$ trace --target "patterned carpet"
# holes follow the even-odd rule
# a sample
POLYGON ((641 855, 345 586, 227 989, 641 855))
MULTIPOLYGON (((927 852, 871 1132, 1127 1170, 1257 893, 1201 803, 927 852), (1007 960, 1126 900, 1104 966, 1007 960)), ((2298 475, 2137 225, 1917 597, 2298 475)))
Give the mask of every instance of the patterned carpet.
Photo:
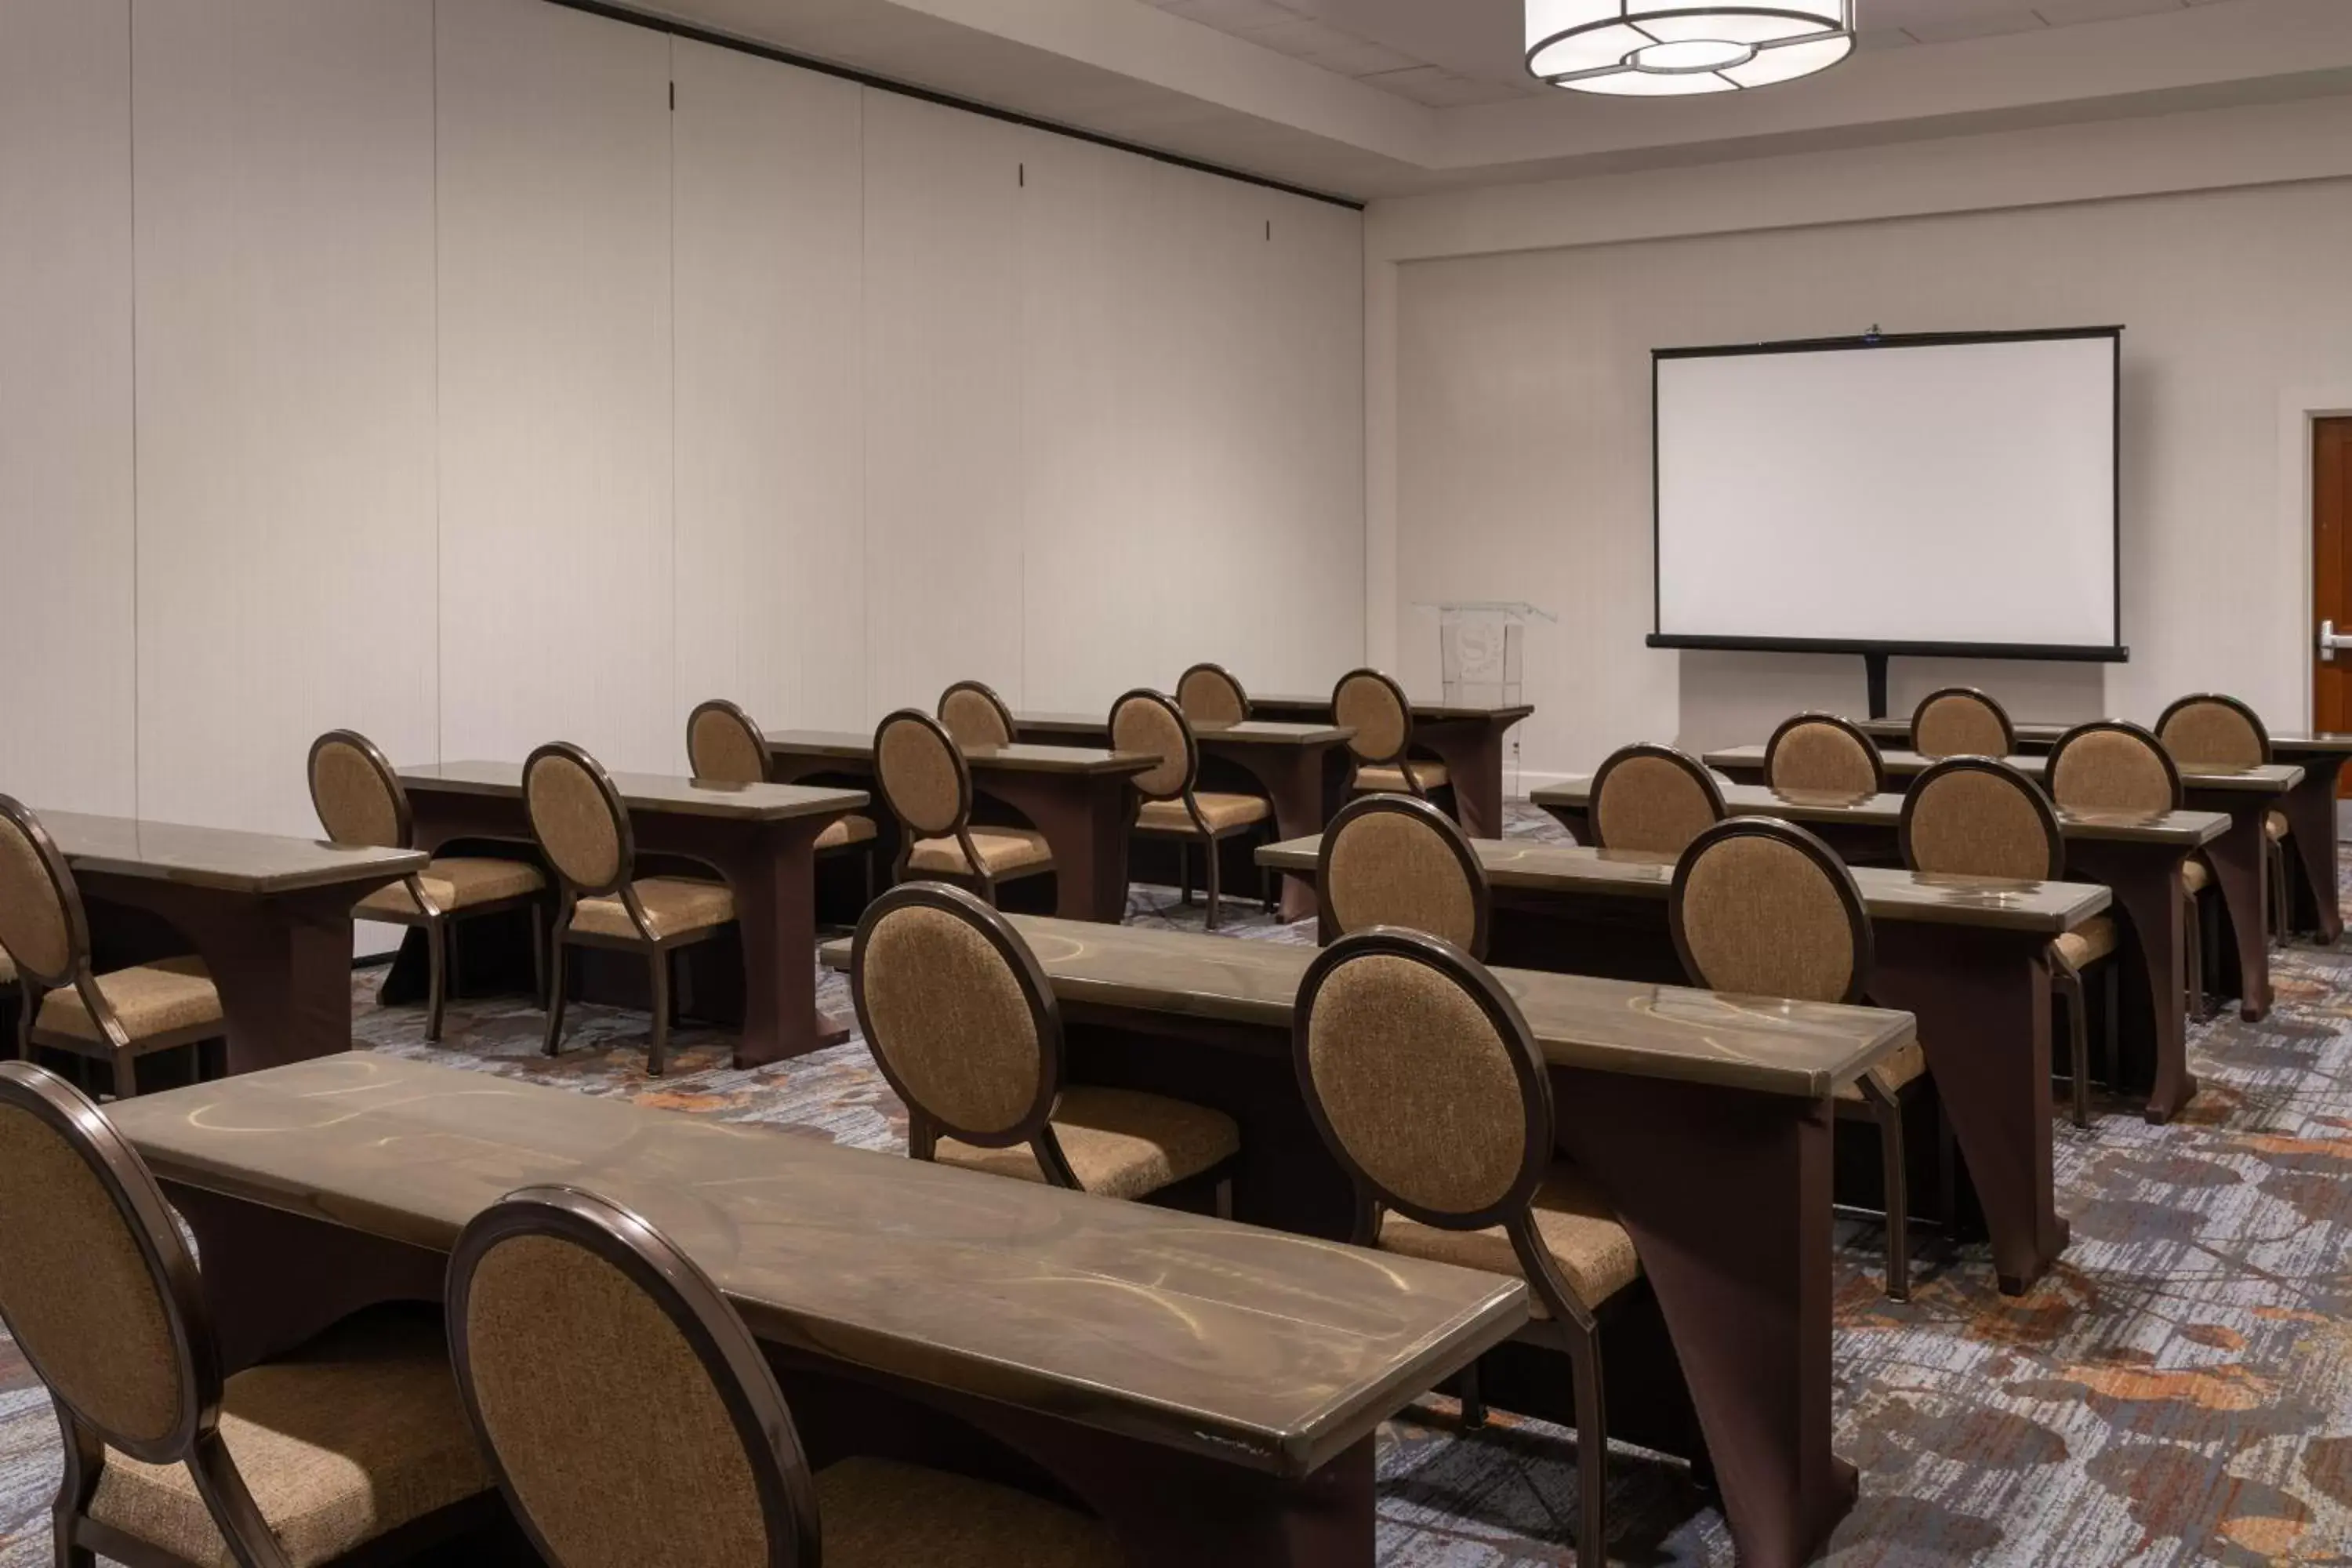
MULTIPOLYGON (((1933 1244, 1912 1302, 1895 1306, 1879 1294, 1877 1231, 1842 1225, 1837 1257, 1836 1449, 1862 1468, 1862 1496, 1822 1561, 1850 1568, 2292 1563, 2352 1565, 2352 942, 2336 952, 2299 945, 2276 958, 2274 1015, 2260 1026, 2224 1018, 2191 1031, 2192 1063, 2204 1087, 2184 1121, 2160 1130, 2111 1103, 2087 1131, 2056 1127, 2059 1210, 2073 1219, 2074 1241, 2059 1268, 2025 1299, 1999 1297, 1982 1247, 1948 1256, 1933 1244)), ((541 1015, 526 1005, 478 1004, 454 1009, 445 1047, 424 1045, 420 1009, 378 1010, 363 971, 358 1029, 369 1047, 866 1147, 904 1147, 900 1110, 856 1041, 777 1068, 731 1071, 723 1036, 691 1029, 667 1078, 645 1077, 643 1016, 581 1006, 562 1059, 537 1056, 541 1015)), ((1459 1434, 1451 1401, 1433 1396, 1388 1425, 1381 1436, 1380 1562, 1388 1568, 1465 1568, 1575 1562, 1573 1439, 1555 1427, 1501 1416, 1482 1434, 1459 1434)), ((1622 1449, 1612 1456, 1612 1563, 1716 1568, 1734 1561, 1722 1519, 1677 1464, 1622 1449)), ((0 1568, 47 1562, 58 1435, 45 1397, 0 1341, 0 1568)), ((1137 889, 1130 920, 1198 927, 1166 889, 1137 889)), ((1227 931, 1248 939, 1304 940, 1306 929, 1286 931, 1234 903, 1227 931)), ((1511 831, 1548 837, 1558 829, 1521 807, 1511 831)), ((846 1015, 845 984, 824 976, 823 1001, 846 1015)))

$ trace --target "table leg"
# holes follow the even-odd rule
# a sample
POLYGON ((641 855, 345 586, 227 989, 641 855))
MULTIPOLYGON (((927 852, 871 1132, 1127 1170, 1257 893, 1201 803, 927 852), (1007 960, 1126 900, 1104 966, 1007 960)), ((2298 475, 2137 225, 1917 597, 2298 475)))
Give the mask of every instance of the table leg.
POLYGON ((1125 917, 1128 895, 1128 842, 1138 804, 1127 775, 1054 773, 991 768, 977 774, 974 787, 1024 815, 1046 839, 1054 855, 1057 917, 1116 924, 1125 917))
POLYGON ((848 1037, 848 1024, 817 1010, 812 955, 815 942, 814 839, 828 825, 820 818, 771 824, 738 854, 715 862, 733 893, 744 965, 744 1018, 732 1061, 739 1069, 792 1058, 848 1037))
POLYGON ((1542 808, 1563 826, 1576 844, 1590 847, 1595 842, 1591 835, 1590 805, 1574 806, 1547 805, 1542 808))
POLYGON ((2148 1089, 2144 1116, 2150 1123, 2167 1123, 2192 1100, 2198 1085, 2187 1067, 2183 958, 2185 931, 2179 872, 2183 857, 2169 848, 2072 837, 2066 843, 2069 879, 2108 886, 2123 928, 2116 959, 2127 966, 2119 989, 2121 1060, 2108 1065, 2117 1089, 2148 1089))
MULTIPOLYGON (((1337 773, 1338 747, 1273 747, 1245 744, 1219 748, 1209 739, 1202 747, 1245 768, 1265 791, 1273 809, 1278 841, 1318 835, 1328 823, 1333 775, 1337 773)), ((1320 905, 1312 879, 1285 873, 1282 878, 1280 917, 1286 923, 1315 917, 1320 905)))
POLYGON ((2272 999, 2268 965, 2267 908, 2267 841, 2263 824, 2275 798, 2268 795, 2251 796, 2242 791, 2189 791, 2187 804, 2189 809, 2226 812, 2231 819, 2227 832, 2205 848, 2231 928, 2242 1018, 2250 1023, 2267 1016, 2272 999))
POLYGON ((2291 825, 2290 841, 2303 873, 2293 880, 2296 930, 2312 931, 2322 944, 2336 942, 2342 931, 2336 859, 2337 846, 2336 803, 2340 772, 2347 759, 2340 754, 2298 756, 2297 760, 2305 771, 2305 777, 2277 804, 2291 825))
POLYGON ((1436 753, 1447 765, 1464 832, 1472 838, 1496 838, 1503 836, 1504 735, 1516 718, 1506 721, 1478 720, 1442 720, 1416 724, 1414 743, 1436 753))

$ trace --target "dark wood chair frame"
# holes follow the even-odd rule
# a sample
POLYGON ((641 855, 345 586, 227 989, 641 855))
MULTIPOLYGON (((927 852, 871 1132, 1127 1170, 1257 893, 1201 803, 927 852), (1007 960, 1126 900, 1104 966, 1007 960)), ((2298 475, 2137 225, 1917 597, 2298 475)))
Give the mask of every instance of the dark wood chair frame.
POLYGON ((521 779, 527 811, 532 772, 549 759, 561 759, 583 767, 593 781, 612 817, 618 842, 614 877, 599 886, 574 883, 552 853, 546 854, 559 890, 558 910, 551 932, 551 970, 543 1054, 554 1058, 560 1051, 569 979, 563 953, 567 944, 639 953, 647 960, 651 992, 651 1035, 648 1050, 648 1075, 664 1074, 673 1011, 672 958, 677 952, 709 941, 729 929, 732 921, 667 936, 656 934, 634 885, 635 848, 632 818, 609 774, 594 758, 575 743, 558 742, 538 747, 526 761, 521 779), (581 899, 618 896, 635 934, 621 937, 573 930, 572 921, 581 899))
POLYGON ((1018 730, 1011 709, 993 688, 977 679, 965 679, 952 683, 943 690, 938 703, 935 714, 944 727, 944 717, 949 699, 960 692, 971 692, 982 696, 994 710, 1003 727, 1008 744, 1018 739, 1018 730))
MULTIPOLYGON (((519 909, 528 910, 536 1000, 544 1006, 547 995, 547 896, 540 890, 471 906, 460 910, 443 910, 424 889, 419 872, 401 879, 420 912, 370 910, 361 919, 423 931, 429 974, 425 1039, 437 1043, 442 1038, 447 993, 456 983, 460 950, 453 928, 463 921, 519 909)), ((352 730, 336 730, 319 735, 310 749, 305 768, 314 809, 324 827, 327 819, 319 801, 317 764, 320 752, 331 744, 348 745, 363 755, 392 798, 396 818, 396 848, 414 848, 413 807, 390 760, 370 739, 352 730)))
POLYGON ((1176 689, 1181 709, 1181 696, 1185 685, 1196 675, 1206 674, 1223 681, 1231 689, 1237 700, 1243 721, 1247 721, 1254 710, 1245 688, 1225 667, 1213 661, 1202 661, 1187 668, 1180 676, 1176 689))
POLYGON ((2018 748, 2014 723, 2002 705, 1980 689, 1968 686, 1949 686, 1932 691, 1916 706, 1910 721, 1907 737, 1914 751, 1924 752, 1919 743, 1919 723, 1928 708, 1941 700, 1955 698, 1974 700, 1992 713, 1998 721, 2003 736, 2001 757, 2015 755, 2018 748))
MULTIPOLYGON (((2184 973, 2183 1005, 2191 1017, 2209 1018, 2219 1005, 2210 1000, 2218 990, 2218 929, 2214 948, 2210 952, 2200 897, 2182 888, 2184 931, 2184 973), (2209 973, 2217 977, 2209 984, 2209 973)), ((2100 719, 2077 725, 2061 734, 2047 753, 2044 776, 2054 803, 2060 759, 2070 746, 2084 737, 2099 732, 2117 732, 2133 736, 2145 744, 2159 761, 2168 782, 2171 811, 2183 808, 2184 790, 2178 765, 2154 731, 2126 721, 2100 719)))
MULTIPOLYGON (((1898 844, 1905 866, 1918 869, 1912 847, 1915 809, 1931 783, 1951 773, 1975 772, 1999 776, 2030 803, 2036 814, 2047 847, 2041 877, 2048 880, 2063 879, 2066 854, 2062 828, 2049 796, 2029 776, 2002 760, 1980 756, 1957 755, 1935 762, 1916 776, 1906 795, 1898 825, 1898 844)), ((2076 1127, 2089 1126, 2088 1022, 2084 975, 2063 959, 2053 943, 2048 955, 2052 990, 2065 1000, 2069 1027, 2071 1114, 2076 1127)), ((2100 964, 2104 984, 2105 1044, 2111 1065, 2117 1058, 2119 966, 2111 958, 2100 964)))
POLYGON ((1490 943, 1493 925, 1491 887, 1475 847, 1455 821, 1426 799, 1389 794, 1357 796, 1333 815, 1318 842, 1317 874, 1321 891, 1318 938, 1327 947, 1350 934, 1339 931, 1333 910, 1331 865, 1335 846, 1352 824, 1368 816, 1385 814, 1404 816, 1423 824, 1447 846, 1473 892, 1474 931, 1468 956, 1483 963, 1490 943))
MULTIPOLYGON (((2268 877, 2267 916, 2274 942, 2284 942, 2292 922, 2292 901, 2289 885, 2289 863, 2284 844, 2264 833, 2268 877)), ((2168 722, 2184 708, 2210 703, 2231 709, 2249 723, 2260 745, 2259 761, 2266 766, 2273 762, 2272 743, 2265 723, 2251 706, 2241 700, 2224 693, 2204 692, 2184 696, 2170 703, 2160 714, 2153 731, 2160 738, 2168 722)))
MULTIPOLYGON (((196 1568, 196 1564, 89 1517, 110 1447, 149 1465, 184 1464, 207 1510, 237 1560, 248 1568, 288 1568, 288 1559, 218 1432, 226 1384, 199 1268, 155 1179, 96 1104, 56 1075, 28 1062, 0 1063, 0 1102, 35 1116, 61 1134, 87 1163, 131 1230, 159 1292, 174 1352, 180 1421, 162 1440, 139 1439, 107 1428, 50 1390, 63 1440, 63 1474, 51 1509, 58 1568, 94 1568, 100 1555, 132 1568, 196 1568)), ((331 1568, 372 1568, 407 1561, 426 1548, 497 1522, 500 1504, 487 1492, 409 1522, 332 1561, 331 1568)), ((16 1341, 37 1374, 41 1371, 35 1348, 16 1341)))
POLYGON ((1396 766, 1402 773, 1413 798, 1429 799, 1429 790, 1423 786, 1410 763, 1414 730, 1412 706, 1395 679, 1379 669, 1364 667, 1344 674, 1333 687, 1331 706, 1336 722, 1339 695, 1350 682, 1369 679, 1384 685, 1402 715, 1402 737, 1396 751, 1385 756, 1370 755, 1360 748, 1360 731, 1351 735, 1347 743, 1349 763, 1345 793, 1353 793, 1359 786, 1358 776, 1365 766, 1396 766))
POLYGON ((1654 759, 1668 762, 1686 773, 1700 785, 1716 821, 1725 820, 1729 813, 1717 779, 1699 760, 1676 748, 1654 742, 1636 742, 1622 747, 1605 758, 1592 777, 1589 792, 1591 832, 1596 847, 1607 848, 1601 808, 1604 788, 1612 773, 1622 763, 1639 759, 1654 759))
POLYGON ((873 745, 877 787, 900 826, 899 845, 890 873, 894 887, 904 882, 917 839, 930 837, 953 837, 969 868, 965 876, 978 886, 990 907, 996 905, 998 882, 1053 871, 1052 863, 1020 868, 1003 879, 986 869, 970 833, 974 794, 969 764, 957 742, 940 720, 919 710, 908 707, 886 716, 877 726, 873 745), (959 802, 953 821, 937 828, 912 819, 891 791, 882 762, 884 738, 893 725, 916 722, 930 731, 951 756, 958 778, 959 802))
POLYGON ((1791 716, 1778 726, 1767 742, 1763 766, 1767 785, 1779 787, 1774 779, 1774 762, 1784 739, 1790 731, 1802 725, 1825 724, 1843 731, 1858 743, 1870 762, 1873 777, 1873 794, 1884 794, 1887 788, 1882 752, 1870 736, 1851 721, 1838 715, 1821 711, 1804 711, 1791 716))
MULTIPOLYGON (((1598 1317, 1576 1296, 1535 1228, 1531 1200, 1558 1159, 1551 1083, 1544 1059, 1517 1005, 1483 963, 1440 938, 1393 927, 1377 927, 1341 938, 1319 952, 1302 977, 1293 1018, 1293 1060, 1302 1097, 1328 1152, 1347 1173, 1354 1188, 1353 1246, 1376 1247, 1382 1209, 1391 1209, 1422 1225, 1454 1231, 1505 1230, 1529 1289, 1550 1314, 1549 1320, 1530 1320, 1515 1338, 1563 1352, 1570 1362, 1574 1383, 1580 1500, 1579 1562, 1606 1559, 1608 1436, 1598 1317), (1460 1214, 1426 1209, 1387 1188, 1354 1159, 1332 1126, 1309 1066, 1309 1042, 1316 1001, 1332 973, 1352 962, 1373 956, 1399 957, 1433 970, 1471 998, 1489 1020, 1510 1059, 1523 1107, 1525 1148, 1520 1169, 1506 1194, 1486 1208, 1460 1214)), ((1460 1377, 1465 1426, 1483 1426, 1485 1414, 1475 1363, 1460 1377)))
POLYGON ((35 1047, 60 1049, 109 1066, 110 1089, 117 1099, 136 1095, 136 1061, 155 1053, 226 1040, 226 1021, 219 1020, 133 1039, 97 984, 87 911, 68 863, 34 812, 11 796, 0 795, 0 815, 26 837, 49 879, 68 939, 68 967, 59 974, 37 973, 21 954, 11 954, 19 976, 16 1057, 28 1060, 35 1047), (47 993, 68 986, 79 995, 100 1037, 95 1041, 57 1030, 40 1028, 37 1020, 47 993))
POLYGON ((624 1206, 575 1187, 547 1185, 520 1188, 475 1216, 459 1236, 446 1273, 446 1310, 459 1395, 506 1503, 540 1560, 560 1568, 560 1561, 521 1498, 483 1419, 475 1381, 473 1348, 464 1329, 478 1268, 498 1245, 522 1237, 547 1237, 572 1244, 622 1271, 675 1326, 710 1378, 739 1438, 760 1500, 771 1568, 796 1568, 820 1560, 821 1531, 814 1478, 787 1404, 758 1341, 709 1276, 651 1224, 624 1206))
MULTIPOLYGON (((1195 795, 1201 769, 1201 752, 1192 726, 1174 700, 1149 689, 1139 688, 1123 694, 1109 708, 1108 728, 1115 737, 1118 714, 1132 701, 1156 703, 1172 718, 1182 733, 1186 755, 1182 779, 1176 789, 1155 795, 1136 785, 1139 799, 1147 802, 1181 800, 1192 826, 1187 828, 1156 826, 1138 821, 1131 830, 1137 834, 1174 840, 1178 849, 1181 900, 1189 907, 1192 900, 1192 850, 1196 842, 1203 850, 1207 930, 1217 931, 1221 923, 1222 870, 1219 846, 1226 838, 1264 834, 1273 843, 1275 831, 1271 811, 1264 821, 1216 829, 1204 819, 1195 795)), ((1275 902, 1272 873, 1261 870, 1260 904, 1270 911, 1275 902)))
MULTIPOLYGON (((711 699, 698 705, 689 714, 687 731, 689 772, 698 778, 702 776, 694 752, 693 740, 699 720, 707 713, 718 712, 740 728, 755 748, 755 752, 761 760, 761 777, 756 781, 720 781, 725 782, 772 782, 772 760, 763 733, 743 708, 728 699, 711 699)), ((871 903, 877 892, 877 840, 870 838, 861 843, 851 843, 815 851, 817 860, 843 858, 854 855, 860 858, 863 868, 865 903, 871 903)))

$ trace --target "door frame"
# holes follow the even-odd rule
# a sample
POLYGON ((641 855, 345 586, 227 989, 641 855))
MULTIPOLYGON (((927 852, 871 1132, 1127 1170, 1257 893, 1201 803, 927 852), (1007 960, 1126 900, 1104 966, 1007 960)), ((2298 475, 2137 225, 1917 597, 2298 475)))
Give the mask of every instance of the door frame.
POLYGON ((2283 504, 2294 508, 2294 521, 2281 533, 2298 549, 2294 578, 2299 584, 2297 601, 2302 613, 2297 641, 2303 721, 2307 731, 2315 725, 2315 624, 2312 618, 2315 591, 2315 426, 2322 419, 2352 418, 2352 383, 2325 387, 2294 389, 2281 397, 2281 481, 2278 491, 2283 504))

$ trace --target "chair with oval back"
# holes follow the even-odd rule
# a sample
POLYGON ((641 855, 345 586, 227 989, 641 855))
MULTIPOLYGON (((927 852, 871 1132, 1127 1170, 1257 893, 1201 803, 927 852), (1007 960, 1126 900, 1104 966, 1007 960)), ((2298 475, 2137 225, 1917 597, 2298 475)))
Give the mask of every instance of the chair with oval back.
POLYGON ((1001 747, 1014 743, 1017 727, 1009 708, 993 689, 977 680, 963 680, 949 686, 939 700, 937 718, 960 748, 1001 747))
POLYGON ((1222 883, 1221 847, 1224 839, 1251 833, 1272 820, 1271 803, 1258 795, 1198 790, 1201 753, 1187 715, 1168 697, 1139 688, 1118 698, 1110 710, 1108 726, 1111 747, 1118 751, 1153 754, 1161 759, 1157 766, 1130 780, 1141 800, 1133 831, 1139 836, 1173 840, 1177 848, 1182 900, 1191 903, 1191 850, 1198 844, 1205 864, 1206 924, 1211 931, 1219 929, 1222 883))
POLYGON ((1042 834, 1034 829, 971 824, 973 791, 962 748, 945 725, 917 709, 903 709, 886 717, 877 728, 874 748, 876 776, 883 799, 900 825, 900 842, 891 878, 895 884, 910 875, 972 881, 993 906, 1000 882, 1054 871, 1052 850, 1042 834))
POLYGON ((1597 847, 1677 856, 1704 830, 1727 815, 1718 781, 1699 761, 1675 748, 1646 742, 1625 746, 1605 759, 1594 775, 1590 794, 1591 830, 1597 847))
MULTIPOLYGON (((2011 763, 1981 754, 1942 759, 1918 773, 1906 795, 1897 830, 1905 866, 1918 873, 2042 881, 2062 879, 2065 867, 2064 840, 2055 811, 2040 787, 2011 763)), ((2118 931, 2112 919, 2099 914, 2052 941, 2048 952, 2052 987, 2067 1001, 2073 1119, 2077 1126, 2088 1126, 2088 1026, 2084 973, 2099 963, 2105 981, 2105 1009, 2106 1047, 2111 1068, 2117 1047, 2117 965, 2108 961, 2117 949, 2118 931)))
POLYGON ((99 1555, 146 1568, 271 1568, 401 1561, 461 1533, 499 1527, 502 1511, 461 1410, 436 1313, 403 1305, 361 1314, 294 1351, 225 1378, 199 1268, 152 1174, 97 1106, 58 1077, 27 1062, 0 1063, 0 1320, 50 1394, 64 1437, 64 1471, 53 1510, 59 1568, 89 1568, 99 1555))
MULTIPOLYGON (((2206 693, 2182 697, 2168 706, 2158 719, 2155 732, 2176 764, 2183 768, 2237 769, 2264 766, 2273 761, 2270 738, 2261 718, 2243 700, 2221 694, 2206 693)), ((2292 922, 2292 893, 2286 844, 2292 829, 2284 813, 2273 808, 2264 815, 2269 920, 2273 938, 2284 940, 2292 922)))
MULTIPOLYGON (((1871 922, 1852 874, 1827 844, 1801 827, 1774 817, 1734 817, 1706 830, 1683 854, 1670 889, 1668 916, 1674 943, 1692 984, 1717 991, 1823 1003, 1859 1004, 1866 998, 1874 953, 1871 922)), ((1905 1091, 1927 1079, 1924 1052, 1915 1039, 1834 1094, 1839 1115, 1874 1122, 1880 1134, 1887 1236, 1886 1294, 1898 1301, 1909 1298, 1908 1208, 1903 1104, 1905 1091)))
POLYGON ((1400 927, 1437 936, 1483 961, 1491 931, 1491 891, 1475 847, 1451 818, 1426 801, 1392 794, 1359 797, 1336 813, 1321 837, 1318 853, 1321 938, 1326 941, 1380 926, 1400 927))
POLYGON ((226 1029, 220 999, 201 957, 171 957, 99 973, 93 968, 89 925, 77 882, 64 856, 33 812, 11 797, 0 795, 0 942, 24 987, 18 1012, 17 1055, 29 1057, 34 1047, 60 1049, 108 1067, 110 1090, 120 1099, 136 1094, 136 1063, 149 1055, 222 1039, 226 1029))
POLYGON ((1241 723, 1250 720, 1251 703, 1240 681, 1221 665, 1204 661, 1190 667, 1181 675, 1176 688, 1176 700, 1188 721, 1196 725, 1241 723))
MULTIPOLYGON (((1355 1244, 1526 1279, 1533 1320, 1519 1337, 1565 1352, 1574 1373, 1580 1500, 1578 1561, 1606 1561, 1607 1424, 1599 1341, 1600 1313, 1642 1273, 1633 1242, 1601 1190, 1557 1152, 1551 1079, 1524 1017, 1492 973, 1456 946, 1424 933, 1381 928, 1344 937, 1321 952, 1305 973, 1294 1014, 1293 1058, 1301 1090, 1320 1136, 1356 1189, 1355 1244)), ((1473 1364, 1461 1382, 1465 1423, 1479 1426, 1485 1415, 1473 1364)))
MULTIPOLYGON (((765 736, 742 708, 726 699, 713 699, 698 705, 688 716, 688 750, 692 777, 700 782, 745 784, 769 782, 769 753, 765 736)), ((870 902, 876 889, 875 848, 878 829, 872 816, 853 813, 835 819, 820 833, 813 847, 819 858, 858 853, 864 867, 865 901, 870 902)))
POLYGON ((1776 729, 1767 744, 1764 765, 1767 784, 1773 789, 1867 796, 1885 791, 1884 764, 1877 746, 1860 728, 1846 719, 1820 711, 1793 715, 1776 729))
MULTIPOLYGON (((2044 775, 2047 793, 2062 812, 2123 812, 2154 816, 2180 809, 2184 794, 2177 763, 2155 735, 2142 727, 2124 721, 2105 720, 2080 724, 2060 735, 2047 756, 2044 775)), ((2179 873, 2183 917, 2184 1004, 2194 1016, 2208 1016, 2207 953, 2201 897, 2211 884, 2210 868, 2200 854, 2191 854, 2182 863, 2179 873)))
POLYGON ((1331 705, 1334 723, 1353 730, 1348 743, 1352 769, 1349 787, 1350 793, 1394 793, 1426 798, 1431 792, 1450 785, 1450 771, 1443 761, 1410 757, 1413 736, 1412 706, 1394 679, 1367 667, 1348 673, 1336 684, 1331 705))
POLYGON ((1138 1090, 1064 1084, 1061 1015, 1050 984, 1031 951, 1003 916, 962 888, 917 881, 892 889, 868 908, 852 941, 850 976, 856 1015, 874 1060, 908 1110, 909 1156, 1119 1198, 1140 1199, 1167 1189, 1208 1187, 1217 1214, 1230 1215, 1229 1169, 1240 1148, 1237 1125, 1222 1112, 1138 1090))
POLYGON ((561 741, 539 747, 525 762, 522 786, 529 818, 542 852, 558 875, 559 892, 544 1050, 551 1057, 560 1050, 567 997, 565 948, 569 944, 635 952, 647 962, 651 993, 650 1075, 664 1073, 672 1016, 672 961, 677 952, 717 937, 736 920, 732 890, 723 882, 673 876, 635 877, 634 833, 627 810, 606 770, 582 748, 561 741))
POLYGON ((1916 707, 1910 723, 1911 748, 1930 760, 1958 755, 2011 756, 2017 751, 2014 727, 2004 709, 1984 691, 1969 687, 1948 687, 1928 694, 1916 707))
MULTIPOLYGON (((459 988, 449 977, 461 952, 455 929, 459 921, 520 910, 530 929, 535 987, 543 999, 545 983, 544 872, 532 861, 509 858, 436 855, 425 868, 373 892, 354 905, 353 918, 416 929, 423 933, 429 970, 425 1039, 441 1040, 447 993, 459 988)), ((307 772, 313 807, 330 840, 337 844, 406 848, 414 844, 412 810, 404 787, 383 752, 367 736, 340 729, 318 736, 309 752, 307 772)))

